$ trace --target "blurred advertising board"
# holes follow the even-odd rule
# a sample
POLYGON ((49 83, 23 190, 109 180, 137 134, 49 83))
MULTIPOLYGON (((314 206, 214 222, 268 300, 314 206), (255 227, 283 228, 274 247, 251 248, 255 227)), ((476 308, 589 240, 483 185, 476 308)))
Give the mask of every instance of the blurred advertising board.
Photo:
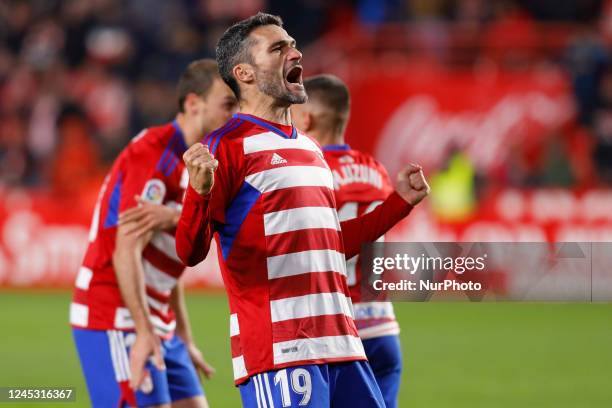
POLYGON ((347 132, 347 141, 352 147, 373 153, 388 169, 391 176, 409 162, 420 163, 427 171, 444 165, 449 153, 454 150, 460 150, 468 154, 478 170, 489 172, 497 170, 497 166, 504 163, 514 147, 527 148, 545 138, 555 136, 560 129, 574 122, 574 107, 568 78, 559 70, 550 66, 541 69, 515 72, 503 72, 490 68, 461 71, 441 71, 425 64, 425 66, 354 71, 347 76, 352 98, 351 117, 347 132))
MULTIPOLYGON (((88 243, 89 227, 94 201, 86 198, 78 200, 64 197, 48 192, 20 190, 3 190, 0 195, 0 287, 23 287, 64 288, 72 286, 88 243)), ((207 259, 184 274, 185 283, 190 286, 220 288, 222 284, 216 261, 216 251, 213 246, 207 259)))
MULTIPOLYGON (((536 190, 530 191, 502 190, 483 199, 474 215, 470 219, 460 223, 444 223, 436 219, 427 205, 417 208, 410 216, 387 235, 387 242, 433 242, 440 241, 455 242, 495 242, 612 241, 612 190, 595 190, 578 193, 561 190, 536 190)), ((87 244, 91 206, 87 203, 71 202, 57 198, 49 193, 16 190, 3 192, 0 196, 0 287, 71 287, 87 244)), ((186 283, 192 287, 220 288, 222 284, 218 270, 215 250, 211 250, 209 257, 202 263, 185 274, 186 283)), ((508 279, 512 279, 512 271, 502 271, 508 279)))

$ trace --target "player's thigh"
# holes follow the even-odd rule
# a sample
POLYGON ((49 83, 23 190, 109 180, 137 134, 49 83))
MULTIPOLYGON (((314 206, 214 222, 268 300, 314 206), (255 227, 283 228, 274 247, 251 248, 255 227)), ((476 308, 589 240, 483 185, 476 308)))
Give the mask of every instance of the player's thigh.
POLYGON ((391 372, 397 372, 401 373, 402 369, 402 356, 399 336, 395 335, 391 335, 363 340, 364 349, 372 370, 377 378, 380 375, 384 375, 391 372))
POLYGON ((207 406, 205 405, 199 405, 202 401, 206 402, 200 380, 186 347, 181 338, 175 335, 172 339, 164 341, 162 345, 164 353, 164 360, 166 368, 167 381, 171 400, 173 404, 178 401, 183 401, 187 404, 197 404, 195 405, 185 405, 194 407, 207 406))
MULTIPOLYGON (((147 371, 147 375, 143 381, 142 385, 136 390, 129 390, 127 402, 129 406, 144 407, 170 408, 171 399, 166 369, 160 370, 152 364, 151 360, 148 360, 145 365, 145 370, 147 371)), ((122 333, 115 341, 118 343, 119 348, 117 354, 123 355, 124 364, 129 371, 129 351, 135 340, 136 336, 134 333, 122 333)), ((165 353, 162 346, 162 353, 165 353)))
POLYGON ((170 398, 165 370, 158 370, 148 361, 146 368, 150 374, 140 389, 135 391, 130 388, 129 381, 131 376, 129 361, 129 346, 134 340, 134 334, 115 330, 99 330, 73 329, 73 334, 89 392, 92 407, 101 408, 121 406, 126 405, 134 407, 143 406, 157 408, 170 408, 170 398))
POLYGON ((401 380, 401 372, 397 371, 393 371, 382 374, 376 376, 376 380, 379 387, 384 400, 386 408, 396 408, 401 380))
POLYGON ((364 348, 376 380, 385 401, 387 408, 395 408, 397 405, 397 399, 401 380, 402 366, 402 359, 399 336, 394 335, 364 340, 363 342, 364 348))
POLYGON ((336 407, 385 408, 384 400, 373 373, 367 361, 353 361, 355 362, 329 364, 329 371, 331 390, 331 407, 336 407))
POLYGON ((112 339, 108 332, 103 330, 73 329, 73 336, 89 394, 92 408, 102 408, 114 406, 118 406, 123 397, 123 393, 128 390, 128 373, 117 363, 117 359, 113 352, 111 344, 112 339))
POLYGON ((289 407, 312 408, 326 407, 330 406, 330 392, 328 370, 327 365, 306 365, 271 371, 254 375, 247 381, 239 386, 241 396, 244 408, 280 407, 285 408, 289 407))
POLYGON ((171 408, 171 400, 165 370, 158 370, 151 362, 147 362, 145 369, 148 370, 148 376, 140 388, 132 392, 131 400, 128 400, 128 406, 154 408, 171 408))

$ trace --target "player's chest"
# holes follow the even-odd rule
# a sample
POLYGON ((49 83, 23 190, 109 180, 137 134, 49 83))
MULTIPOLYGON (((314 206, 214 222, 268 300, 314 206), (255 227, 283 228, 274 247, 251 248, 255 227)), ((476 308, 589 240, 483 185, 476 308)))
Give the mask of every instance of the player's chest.
POLYGON ((291 177, 291 173, 282 171, 283 168, 294 167, 298 167, 304 171, 308 171, 310 167, 315 168, 326 169, 329 173, 329 168, 321 153, 315 151, 300 149, 281 149, 275 150, 262 151, 244 155, 244 170, 246 175, 267 171, 273 171, 280 174, 285 173, 285 177, 291 177))

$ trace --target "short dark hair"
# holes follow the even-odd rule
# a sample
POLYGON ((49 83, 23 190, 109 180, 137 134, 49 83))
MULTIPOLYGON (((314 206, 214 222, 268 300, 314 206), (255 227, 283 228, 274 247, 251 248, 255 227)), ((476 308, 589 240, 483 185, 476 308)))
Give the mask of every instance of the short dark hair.
POLYGON ((255 29, 261 26, 274 25, 282 27, 283 23, 282 19, 278 16, 260 12, 252 16, 233 25, 226 30, 219 40, 216 47, 216 58, 219 68, 220 75, 225 82, 232 90, 238 99, 240 99, 240 89, 238 83, 234 77, 232 71, 237 64, 245 62, 252 63, 252 58, 249 52, 250 44, 248 40, 249 34, 255 29))
POLYGON ((179 112, 184 113, 184 103, 189 93, 192 93, 203 96, 209 91, 212 86, 214 80, 219 77, 218 67, 216 61, 212 59, 201 59, 190 63, 181 75, 177 86, 178 102, 178 106, 179 112))
POLYGON ((340 134, 344 133, 350 112, 350 94, 347 86, 341 79, 333 75, 326 74, 306 78, 303 83, 307 94, 309 102, 319 103, 327 112, 330 121, 330 125, 336 134, 340 134))

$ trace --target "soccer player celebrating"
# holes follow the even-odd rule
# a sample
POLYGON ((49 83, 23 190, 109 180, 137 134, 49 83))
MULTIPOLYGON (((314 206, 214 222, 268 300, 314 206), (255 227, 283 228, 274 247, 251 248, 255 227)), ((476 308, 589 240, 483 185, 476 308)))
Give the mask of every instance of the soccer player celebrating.
POLYGON ((221 269, 229 297, 231 350, 234 375, 245 407, 384 407, 383 400, 367 360, 354 323, 346 277, 345 258, 358 254, 362 242, 374 241, 404 216, 428 194, 428 187, 420 168, 413 165, 401 172, 396 190, 375 210, 365 216, 340 223, 335 206, 332 174, 317 143, 291 126, 290 105, 305 102, 307 98, 302 82, 301 55, 294 41, 283 28, 279 17, 260 13, 230 27, 217 44, 217 60, 222 77, 238 97, 241 110, 227 124, 207 137, 204 144, 195 144, 183 156, 189 172, 189 183, 176 233, 177 254, 186 264, 194 265, 206 257, 213 234, 217 234, 221 269))
POLYGON ((215 60, 200 60, 190 64, 181 76, 178 86, 179 112, 172 123, 143 130, 120 154, 104 182, 94 212, 87 251, 76 280, 74 296, 70 309, 70 320, 76 345, 93 407, 141 406, 172 407, 207 407, 196 369, 208 377, 214 371, 206 363, 192 338, 181 286, 178 281, 185 268, 175 252, 174 232, 188 178, 181 155, 205 134, 228 120, 238 107, 234 95, 221 79, 215 60))
MULTIPOLYGON (((345 144, 344 135, 350 112, 350 97, 348 87, 338 78, 331 75, 320 75, 305 79, 304 86, 308 95, 308 103, 291 106, 292 117, 296 126, 321 144, 325 158, 333 173, 337 209, 340 221, 351 219, 371 211, 383 202, 394 191, 386 169, 370 155, 351 149, 349 145, 345 144)), ((383 396, 387 408, 396 408, 402 365, 401 351, 399 341, 399 326, 394 315, 392 304, 388 302, 362 302, 361 290, 362 278, 360 264, 357 256, 347 261, 347 278, 354 307, 354 318, 359 335, 363 341, 365 352, 383 396)))

